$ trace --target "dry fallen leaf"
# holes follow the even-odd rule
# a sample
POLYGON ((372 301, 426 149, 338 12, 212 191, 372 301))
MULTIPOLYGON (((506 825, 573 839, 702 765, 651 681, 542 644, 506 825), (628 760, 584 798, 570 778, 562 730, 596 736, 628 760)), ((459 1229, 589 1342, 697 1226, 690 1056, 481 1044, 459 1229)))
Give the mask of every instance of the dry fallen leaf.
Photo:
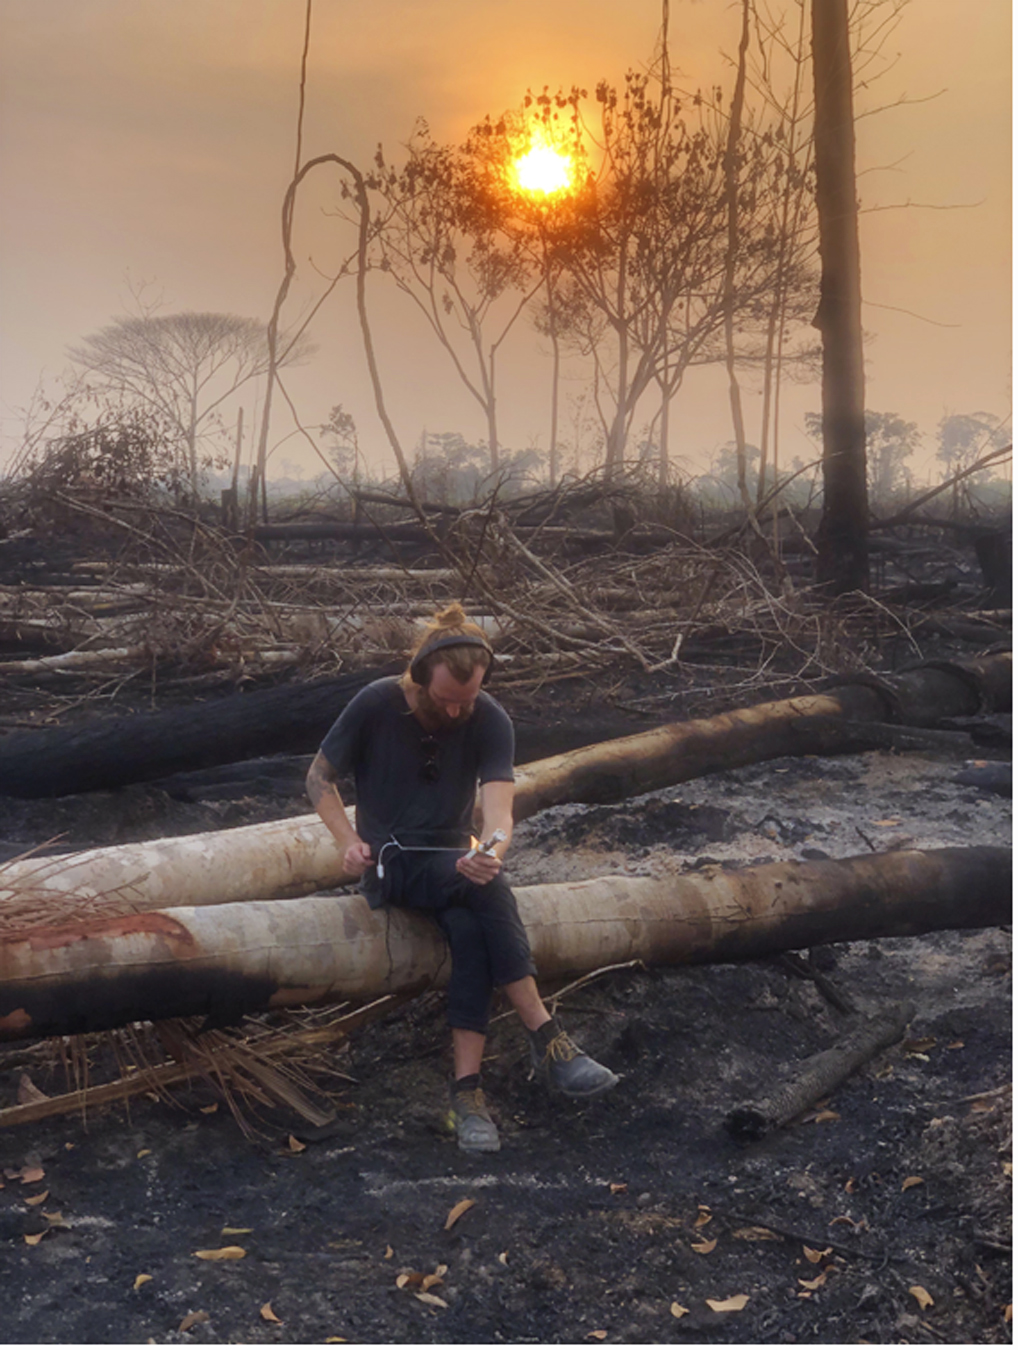
POLYGON ((814 1123, 824 1123, 841 1120, 840 1113, 831 1110, 822 1110, 816 1114, 813 1118, 814 1123))
POLYGON ((20 1178, 22 1184, 32 1184, 42 1180, 45 1175, 44 1169, 37 1166, 27 1166, 21 1169, 20 1173, 16 1172, 12 1174, 12 1178, 20 1178))
POLYGON ((323 1343, 325 1344, 344 1343, 348 1343, 347 1338, 341 1337, 327 1337, 323 1343))
POLYGON ((800 1290, 797 1294, 797 1298, 802 1299, 812 1299, 812 1292, 808 1290, 800 1290))
POLYGON ((43 1210, 42 1215, 51 1225, 59 1227, 65 1227, 63 1216, 61 1211, 47 1211, 43 1210))
POLYGON ((858 1221, 853 1220, 850 1215, 842 1215, 834 1217, 827 1226, 846 1225, 852 1228, 854 1232, 867 1231, 869 1230, 868 1220, 864 1217, 858 1221))
POLYGON ((1013 1304, 1010 1303, 1005 1305, 1003 1311, 1005 1323, 1009 1323, 1012 1321, 1013 1311, 1013 1304))
POLYGON ((146 1283, 151 1281, 154 1278, 149 1274, 144 1273, 136 1276, 133 1285, 133 1289, 136 1290, 146 1283))
POLYGON ((508 1251, 504 1251, 498 1255, 498 1260, 500 1264, 504 1265, 508 1265, 508 1251))
POLYGON ((844 1191, 850 1194, 854 1194, 857 1189, 857 1183, 855 1177, 850 1177, 846 1182, 844 1186, 844 1191))
POLYGON ((985 1098, 980 1097, 972 1101, 970 1105, 970 1113, 975 1114, 979 1114, 991 1112, 994 1108, 992 1103, 985 1098))
POLYGON ((30 1206, 35 1206, 44 1202, 48 1197, 50 1192, 48 1190, 33 1196, 24 1197, 24 1202, 30 1206))
POLYGON ((749 1226, 733 1230, 732 1237, 749 1241, 775 1241, 780 1240, 777 1234, 765 1227, 759 1226, 749 1226))
POLYGON ((919 1053, 925 1052, 933 1048, 937 1043, 937 1038, 928 1036, 921 1038, 914 1038, 906 1039, 903 1043, 903 1048, 906 1052, 919 1053))
POLYGON ((192 1254, 199 1259, 216 1262, 243 1259, 246 1255, 246 1250, 239 1246, 228 1246, 218 1249, 204 1249, 196 1251, 192 1254))
POLYGON ((403 1272, 396 1277, 396 1287, 402 1289, 408 1286, 415 1286, 421 1284, 424 1278, 422 1272, 403 1272))
POLYGON ((1009 1177, 1012 1176, 1013 1168, 1013 1164, 1010 1162, 1002 1162, 1002 1169, 1005 1175, 1009 1177))
POLYGON ((831 1247, 821 1250, 817 1250, 805 1245, 803 1245, 803 1252, 807 1260, 812 1264, 817 1264, 831 1254, 833 1249, 831 1247))
POLYGON ((432 1306, 439 1307, 445 1309, 449 1307, 448 1303, 440 1297, 426 1292, 421 1292, 414 1295, 418 1300, 432 1306))
POLYGON ((889 827, 896 826, 901 824, 901 818, 887 818, 885 819, 873 820, 869 823, 873 825, 883 827, 889 827))
POLYGON ((465 1199, 458 1202, 452 1207, 447 1216, 444 1225, 445 1230, 451 1229, 461 1216, 474 1206, 476 1202, 472 1199, 465 1199))
POLYGON ((718 1239, 711 1239, 698 1243, 691 1244, 691 1249, 700 1254, 709 1254, 716 1248, 718 1239))
POLYGON ((306 1150, 306 1145, 299 1141, 293 1134, 288 1136, 288 1148, 291 1153, 300 1153, 306 1150))
POLYGON ((39 1244, 45 1235, 45 1231, 40 1233, 32 1234, 25 1234, 24 1239, 25 1243, 30 1246, 35 1246, 39 1244))
POLYGON ((918 1285, 909 1287, 909 1292, 916 1299, 922 1311, 933 1305, 934 1301, 932 1297, 924 1287, 918 1285))
POLYGON ((421 1286, 422 1290, 426 1291, 435 1285, 442 1283, 445 1273, 447 1273, 448 1267, 444 1265, 439 1265, 432 1274, 425 1276, 422 1281, 421 1286))
POLYGON ((672 1316, 678 1319, 686 1315, 690 1310, 677 1302, 672 1302, 669 1310, 672 1316))
POLYGON ((611 1194, 618 1194, 625 1193, 628 1189, 628 1183, 623 1183, 613 1182, 608 1184, 611 1194))
POLYGON ((913 1175, 905 1178, 902 1184, 901 1188, 902 1192, 915 1186, 924 1184, 924 1177, 913 1175))
POLYGON ((260 1316, 265 1321, 278 1324, 282 1324, 281 1319, 276 1315, 271 1306, 271 1302, 267 1302, 260 1307, 260 1316))
POLYGON ((203 1310, 196 1312, 191 1312, 184 1317, 178 1329, 178 1333, 182 1333, 190 1330, 193 1326, 205 1323, 209 1321, 209 1314, 203 1310))
POLYGON ((957 1040, 950 1043, 946 1046, 946 1050, 958 1050, 964 1048, 965 1044, 964 1040, 957 1040))
POLYGON ((234 1227, 224 1226, 221 1230, 221 1236, 236 1236, 250 1234, 255 1230, 250 1228, 234 1227))
POLYGON ((711 1221, 712 1215, 708 1206, 700 1205, 698 1208, 698 1214, 694 1224, 694 1228, 702 1227, 711 1221))
POLYGON ((804 1280, 800 1278, 798 1282, 803 1288, 812 1291, 819 1289, 826 1283, 827 1277, 825 1273, 822 1273, 812 1280, 804 1280))
POLYGON ((213 1103, 213 1104, 200 1108, 201 1113, 209 1115, 218 1112, 218 1103, 213 1103))
POLYGON ((708 1305, 714 1312, 742 1311, 749 1302, 749 1295, 740 1294, 724 1300, 706 1299, 708 1305))
POLYGON ((385 1251, 383 1259, 388 1260, 392 1259, 394 1255, 394 1251, 391 1245, 387 1245, 385 1251))
POLYGON ((587 1333, 586 1339, 594 1339, 600 1341, 605 1340, 608 1334, 606 1330, 598 1329, 587 1333))
POLYGON ((150 1155, 152 1150, 147 1148, 143 1148, 137 1152, 136 1158, 140 1159, 150 1155))

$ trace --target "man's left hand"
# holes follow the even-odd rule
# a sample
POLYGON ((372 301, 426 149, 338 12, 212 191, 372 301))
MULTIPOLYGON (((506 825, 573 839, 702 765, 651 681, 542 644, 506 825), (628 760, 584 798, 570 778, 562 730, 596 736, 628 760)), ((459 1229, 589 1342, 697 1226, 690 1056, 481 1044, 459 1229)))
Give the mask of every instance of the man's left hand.
POLYGON ((491 881, 499 872, 503 866, 500 858, 483 853, 479 853, 468 859, 465 855, 457 860, 456 869, 470 881, 478 885, 484 885, 491 881))

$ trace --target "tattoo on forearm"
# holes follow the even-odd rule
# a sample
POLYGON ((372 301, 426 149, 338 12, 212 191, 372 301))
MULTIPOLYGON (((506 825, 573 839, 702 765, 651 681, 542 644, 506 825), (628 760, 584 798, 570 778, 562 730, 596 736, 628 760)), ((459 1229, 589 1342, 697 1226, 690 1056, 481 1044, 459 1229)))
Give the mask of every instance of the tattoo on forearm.
POLYGON ((332 767, 322 754, 318 753, 310 766, 306 779, 306 789, 312 805, 317 809, 320 802, 331 790, 335 794, 335 776, 332 767))

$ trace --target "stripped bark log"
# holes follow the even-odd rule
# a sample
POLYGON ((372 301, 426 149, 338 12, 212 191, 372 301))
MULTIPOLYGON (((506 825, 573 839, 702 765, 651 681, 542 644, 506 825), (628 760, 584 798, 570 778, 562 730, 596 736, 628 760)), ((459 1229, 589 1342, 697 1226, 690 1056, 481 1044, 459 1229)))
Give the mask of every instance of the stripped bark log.
POLYGON ((149 653, 145 647, 126 647, 91 651, 72 651, 41 658, 0 662, 0 674, 40 674, 71 671, 143 661, 149 653))
MULTIPOLYGON (((1010 653, 947 669, 918 670, 887 681, 845 686, 828 694, 770 703, 614 740, 531 763, 518 769, 514 814, 518 821, 561 802, 611 802, 728 768, 786 755, 829 754, 840 748, 858 749, 849 718, 878 719, 895 706, 904 719, 912 709, 920 717, 963 715, 983 704, 1010 706, 1010 657, 1010 653), (845 741, 838 745, 837 726, 845 726, 845 741)), ((0 869, 0 909, 16 900, 22 910, 34 895, 43 906, 54 897, 73 895, 92 903, 107 893, 119 896, 119 910, 190 904, 215 905, 244 900, 297 895, 350 882, 330 836, 315 814, 263 825, 89 851, 61 859, 29 859, 0 869)))
MULTIPOLYGON (((371 911, 360 895, 253 903, 206 909, 190 907, 27 931, 0 939, 0 1041, 102 1029, 134 1021, 204 1014, 219 1026, 253 1009, 367 998, 445 983, 449 956, 439 930, 421 914, 405 910, 371 911)), ((669 879, 605 877, 582 882, 519 888, 517 897, 540 977, 558 976, 637 959, 651 966, 741 960, 821 943, 920 933, 943 927, 984 927, 1009 921, 1012 859, 1009 849, 981 847, 868 855, 836 861, 778 863, 727 872, 718 867, 669 879)))
POLYGON ((736 1106, 726 1117, 726 1128, 738 1139, 756 1140, 789 1123, 836 1087, 875 1055, 901 1039, 915 1010, 912 1004, 899 1003, 857 1024, 834 1046, 811 1057, 802 1063, 788 1080, 766 1094, 761 1100, 736 1106))

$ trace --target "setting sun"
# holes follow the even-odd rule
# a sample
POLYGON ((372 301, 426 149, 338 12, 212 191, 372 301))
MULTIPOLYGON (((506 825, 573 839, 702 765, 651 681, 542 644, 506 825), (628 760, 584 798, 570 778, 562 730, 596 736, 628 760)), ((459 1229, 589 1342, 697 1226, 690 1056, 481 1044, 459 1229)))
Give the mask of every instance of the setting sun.
POLYGON ((572 183, 572 164, 569 157, 548 144, 536 144, 524 155, 515 161, 513 166, 517 185, 521 191, 546 195, 551 195, 569 188, 572 183))

